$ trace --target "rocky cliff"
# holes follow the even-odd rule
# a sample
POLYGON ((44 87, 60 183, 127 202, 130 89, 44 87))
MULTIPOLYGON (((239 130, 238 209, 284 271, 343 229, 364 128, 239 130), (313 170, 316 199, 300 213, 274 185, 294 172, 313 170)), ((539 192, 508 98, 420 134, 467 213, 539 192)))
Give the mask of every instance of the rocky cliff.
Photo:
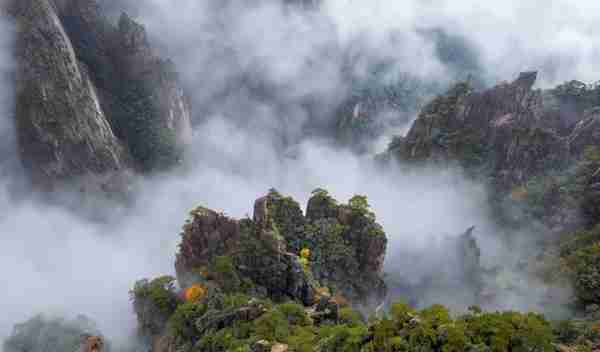
POLYGON ((509 187, 524 182, 531 177, 551 168, 559 168, 568 158, 568 143, 546 124, 541 90, 531 90, 537 75, 534 71, 521 74, 519 78, 511 83, 505 83, 481 92, 473 92, 468 83, 461 83, 455 86, 445 95, 439 96, 424 107, 415 123, 403 140, 398 140, 392 148, 400 159, 413 161, 434 160, 440 161, 457 160, 465 167, 486 167, 495 177, 495 181, 500 188, 509 187))
POLYGON ((324 191, 319 189, 313 193, 305 216, 296 201, 273 190, 267 195, 255 201, 253 219, 237 220, 203 207, 195 208, 184 228, 176 264, 177 280, 168 277, 139 281, 132 292, 141 333, 157 351, 195 348, 202 351, 213 351, 209 345, 203 345, 202 339, 216 332, 244 324, 255 324, 272 314, 273 304, 281 305, 279 309, 286 309, 306 324, 337 324, 343 319, 339 310, 350 305, 371 310, 383 302, 387 291, 382 274, 387 239, 364 197, 356 196, 347 204, 339 204, 324 191), (182 288, 179 293, 175 281, 182 288))
POLYGON ((589 200, 593 187, 592 172, 588 170, 594 154, 593 149, 597 148, 599 130, 597 108, 600 104, 597 87, 573 81, 548 90, 532 89, 537 77, 537 72, 524 72, 512 83, 503 83, 484 91, 475 91, 469 83, 458 83, 446 93, 437 97, 424 107, 406 136, 395 138, 386 154, 387 158, 395 158, 403 162, 422 164, 433 163, 440 165, 458 165, 471 176, 490 184, 492 198, 498 202, 508 202, 534 214, 556 234, 577 229, 583 222, 595 223, 599 218, 589 216, 598 200, 589 200))
MULTIPOLYGON (((477 305, 457 316, 439 304, 417 311, 403 302, 390 303, 387 314, 382 314, 381 306, 366 310, 369 318, 359 312, 367 294, 380 299, 378 285, 386 240, 364 197, 355 196, 346 204, 339 204, 321 188, 313 192, 305 215, 293 199, 273 191, 255 202, 253 219, 236 220, 203 207, 195 208, 184 228, 176 264, 177 278, 167 277, 138 281, 131 292, 141 334, 153 352, 198 351, 205 352, 228 351, 286 352, 297 351, 331 352, 336 351, 507 351, 515 350, 566 351, 598 345, 598 334, 592 330, 596 320, 577 320, 552 323, 539 314, 511 312, 484 312, 477 305)), ((481 291, 481 299, 487 299, 480 260, 480 253, 471 228, 453 240, 454 250, 442 255, 456 256, 455 264, 462 273, 456 277, 445 276, 442 269, 429 283, 434 286, 451 281, 459 291, 462 285, 470 285, 481 291)), ((594 286, 583 280, 582 293, 595 295, 594 286)))
POLYGON ((190 106, 170 63, 161 59, 152 51, 143 28, 124 14, 118 26, 112 25, 102 14, 95 0, 11 0, 5 6, 17 25, 16 56, 18 65, 16 76, 16 119, 20 156, 36 184, 50 187, 62 181, 83 177, 97 179, 129 169, 148 170, 171 164, 178 159, 178 149, 190 136, 190 106))
POLYGON ((443 95, 437 97, 424 107, 406 137, 398 137, 390 147, 390 153, 404 161, 435 161, 439 162, 456 161, 467 168, 485 170, 492 176, 499 189, 509 189, 513 186, 523 184, 536 175, 563 168, 572 161, 580 159, 586 146, 593 146, 597 143, 596 112, 593 98, 574 105, 569 102, 579 95, 594 95, 588 92, 572 92, 567 86, 572 88, 580 84, 575 81, 548 91, 532 89, 537 77, 537 72, 524 72, 514 82, 501 84, 483 91, 474 91, 468 83, 459 83, 443 95))
POLYGON ((250 279, 257 290, 275 299, 292 298, 309 305, 314 302, 321 287, 338 292, 352 302, 366 304, 370 302, 380 303, 385 296, 386 288, 381 276, 387 241, 385 234, 368 209, 366 202, 360 204, 356 199, 348 205, 340 205, 324 191, 316 191, 309 202, 306 218, 295 201, 274 191, 256 201, 253 219, 237 220, 231 219, 208 209, 198 208, 192 212, 192 219, 185 227, 176 264, 179 283, 188 286, 200 272, 209 271, 218 257, 230 258, 240 277, 250 279))

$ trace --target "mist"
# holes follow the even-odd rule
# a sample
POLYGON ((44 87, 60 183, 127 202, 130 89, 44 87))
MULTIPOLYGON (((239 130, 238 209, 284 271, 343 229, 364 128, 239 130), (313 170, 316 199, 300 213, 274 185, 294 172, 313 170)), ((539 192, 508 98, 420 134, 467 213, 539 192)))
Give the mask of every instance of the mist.
MULTIPOLYGON (((444 86, 466 74, 440 58, 431 37, 422 35, 422 29, 440 29, 460 37, 473 52, 475 65, 486 84, 514 78, 520 70, 540 69, 542 88, 573 78, 591 82, 600 79, 600 73, 592 65, 599 57, 597 27, 600 5, 593 1, 581 1, 575 4, 559 0, 525 4, 509 0, 490 8, 476 1, 373 1, 327 0, 322 11, 300 11, 268 1, 245 5, 181 0, 175 8, 168 0, 130 1, 108 0, 104 3, 115 16, 125 7, 146 26, 161 55, 173 58, 195 106, 195 133, 187 152, 186 165, 167 174, 137 178, 132 204, 124 205, 66 194, 67 205, 43 202, 36 193, 14 198, 14 181, 20 178, 13 118, 14 93, 11 26, 3 17, 0 26, 0 274, 2 313, 0 317, 0 340, 9 335, 13 325, 41 312, 59 315, 86 314, 98 322, 101 330, 118 344, 129 342, 135 331, 135 320, 128 292, 137 279, 172 273, 180 231, 189 210, 200 204, 235 217, 251 214, 253 201, 273 187, 305 204, 312 190, 321 186, 342 202, 357 194, 365 194, 389 238, 385 272, 415 285, 446 267, 446 277, 455 274, 444 256, 447 238, 456 238, 473 225, 486 268, 502 265, 518 289, 502 291, 489 307, 531 310, 543 310, 538 298, 550 288, 513 269, 523 257, 536 252, 537 230, 523 228, 518 235, 524 242, 510 245, 502 240, 505 230, 494 225, 485 187, 467 180, 458 169, 412 169, 400 164, 383 171, 374 165, 371 155, 356 155, 318 133, 309 133, 310 127, 331 125, 332 113, 352 88, 347 77, 365 78, 372 64, 394 62, 381 77, 382 82, 406 74, 444 86), (90 220, 89 213, 72 210, 82 204, 104 215, 90 220)), ((451 290, 443 286, 424 293, 421 304, 444 303, 457 308, 468 306, 472 292, 451 290)), ((394 131, 406 131, 415 114, 398 122, 394 131)))

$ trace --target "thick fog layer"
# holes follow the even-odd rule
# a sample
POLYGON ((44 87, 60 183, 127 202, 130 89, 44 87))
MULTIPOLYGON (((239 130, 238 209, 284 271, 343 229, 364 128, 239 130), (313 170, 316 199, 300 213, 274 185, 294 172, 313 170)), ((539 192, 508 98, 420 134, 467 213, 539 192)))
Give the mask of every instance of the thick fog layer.
POLYGON ((488 3, 475 0, 460 0, 402 1, 382 0, 366 2, 347 0, 329 0, 324 2, 328 13, 348 36, 365 31, 375 40, 385 38, 395 29, 410 30, 414 28, 440 27, 452 34, 464 36, 476 47, 483 68, 489 80, 494 81, 511 79, 518 71, 535 69, 541 71, 542 85, 556 84, 566 80, 577 79, 587 81, 599 80, 600 76, 593 66, 599 57, 599 29, 595 25, 600 15, 600 2, 586 0, 574 2, 566 0, 530 1, 509 0, 500 2, 488 3))
MULTIPOLYGON (((494 308, 540 309, 538 298, 547 288, 512 270, 522 254, 534 248, 536 232, 524 228, 519 252, 500 241, 503 230, 493 227, 482 186, 465 181, 459 170, 408 170, 401 164, 383 173, 374 167, 369 156, 358 156, 335 146, 325 136, 306 132, 313 126, 330 125, 331 113, 351 88, 345 72, 354 78, 364 77, 372 64, 393 62, 382 81, 406 74, 445 85, 467 73, 478 74, 486 83, 514 78, 521 69, 540 69, 543 85, 570 79, 597 80, 600 74, 591 68, 598 55, 597 17, 600 7, 595 1, 539 1, 526 4, 510 0, 490 6, 480 1, 371 1, 329 0, 324 3, 322 12, 302 12, 270 2, 243 7, 219 1, 214 2, 151 0, 144 1, 106 0, 106 5, 117 15, 124 5, 144 23, 163 55, 172 57, 189 91, 196 110, 195 135, 184 167, 169 174, 139 180, 132 206, 110 205, 110 213, 95 222, 70 209, 83 200, 70 197, 69 207, 38 201, 35 195, 13 200, 10 195, 17 166, 4 160, 14 160, 16 149, 12 114, 13 94, 10 23, 0 25, 0 178, 0 303, 0 339, 9 334, 12 325, 40 312, 73 315, 83 313, 97 320, 105 334, 114 339, 127 339, 136 327, 127 291, 137 279, 172 273, 178 235, 190 208, 201 204, 239 218, 251 212, 253 201, 273 187, 298 199, 304 206, 313 188, 324 187, 343 202, 356 193, 366 195, 390 239, 386 270, 392 277, 416 284, 433 273, 455 274, 445 260, 445 237, 456 237, 473 225, 487 268, 502 263, 519 294, 504 292, 493 301, 494 308), (438 29, 458 37, 474 56, 445 63, 427 30, 438 29)), ((460 307, 468 304, 470 293, 442 288, 424 293, 425 303, 441 302, 460 307)), ((88 197, 84 205, 104 212, 88 197)))

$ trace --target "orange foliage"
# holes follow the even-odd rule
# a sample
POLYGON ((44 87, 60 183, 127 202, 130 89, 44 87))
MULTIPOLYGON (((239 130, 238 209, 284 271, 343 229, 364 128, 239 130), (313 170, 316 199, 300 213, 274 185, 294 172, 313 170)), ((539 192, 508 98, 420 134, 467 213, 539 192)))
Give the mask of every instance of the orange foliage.
POLYGON ((198 301, 205 297, 208 291, 207 288, 198 284, 193 284, 193 285, 186 289, 185 288, 184 296, 186 301, 188 301, 193 302, 198 301))

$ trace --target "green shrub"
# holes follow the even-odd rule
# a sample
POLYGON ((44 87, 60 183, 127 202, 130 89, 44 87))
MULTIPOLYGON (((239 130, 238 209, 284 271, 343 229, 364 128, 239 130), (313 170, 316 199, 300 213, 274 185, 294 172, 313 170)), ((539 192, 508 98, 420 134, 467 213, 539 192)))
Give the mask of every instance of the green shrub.
POLYGON ((236 270, 235 266, 231 257, 225 256, 219 256, 214 259, 213 270, 217 280, 224 291, 229 293, 239 291, 241 287, 241 281, 236 270))
POLYGON ((362 195, 355 195, 349 200, 348 204, 351 208, 357 210, 365 212, 369 210, 370 207, 368 201, 367 197, 362 195))
POLYGON ((234 294, 229 294, 224 296, 223 300, 223 304, 224 308, 238 308, 247 305, 251 298, 251 297, 245 294, 241 293, 232 293, 234 294))
POLYGON ((320 351, 335 352, 351 352, 360 351, 369 333, 367 326, 361 325, 354 327, 350 327, 346 325, 336 325, 327 327, 321 328, 319 332, 319 343, 320 351))
POLYGON ((412 320, 416 313, 405 301, 400 301, 393 304, 391 308, 391 315, 396 325, 396 329, 402 329, 407 326, 408 323, 412 320))
POLYGON ((182 156, 182 152, 178 145, 175 132, 168 128, 159 115, 160 111, 150 89, 142 81, 131 79, 120 82, 118 86, 117 96, 120 102, 115 105, 110 119, 117 135, 126 142, 133 157, 145 171, 150 171, 164 169, 176 163, 182 156))
POLYGON ((398 332, 394 325, 394 322, 389 319, 385 318, 373 325, 373 341, 372 346, 377 350, 388 351, 392 351, 393 349, 392 345, 398 343, 398 341, 393 341, 398 332))
POLYGON ((178 306, 176 310, 169 320, 168 325, 173 335, 179 338, 186 339, 192 339, 197 337, 197 331, 195 326, 196 320, 202 317, 206 312, 207 308, 205 304, 194 302, 186 302, 178 306))
POLYGON ((375 221, 376 219, 375 213, 371 211, 370 205, 369 205, 367 197, 362 195, 355 195, 350 199, 348 203, 348 207, 355 213, 367 217, 370 221, 375 221))
POLYGON ((574 343, 581 334, 580 330, 573 321, 569 320, 562 320, 553 324, 553 329, 556 340, 561 343, 565 344, 569 344, 574 343))
POLYGON ((303 213, 298 202, 296 202, 292 197, 285 197, 280 194, 276 190, 272 189, 269 194, 269 202, 268 204, 270 216, 274 222, 274 226, 283 238, 287 240, 288 244, 292 246, 293 250, 297 250, 295 243, 291 243, 292 241, 297 239, 301 234, 305 221, 303 213))
POLYGON ((286 316, 280 310, 274 309, 264 314, 254 322, 254 334, 261 339, 265 339, 269 341, 285 341, 291 332, 289 322, 286 316))
POLYGON ((315 346, 317 342, 317 336, 315 333, 315 328, 311 326, 293 326, 291 335, 284 341, 289 345, 291 351, 298 352, 313 352, 315 346))
POLYGON ((523 314, 518 312, 508 312, 483 313, 475 315, 467 315, 459 319, 466 326, 466 335, 470 338, 471 343, 484 345, 489 347, 494 351, 554 351, 551 343, 553 338, 552 329, 549 323, 540 315, 532 313, 523 314))
POLYGON ((134 287, 131 293, 133 300, 139 302, 149 300, 154 307, 163 315, 168 317, 174 312, 177 307, 178 301, 174 284, 175 278, 168 276, 162 276, 151 281, 145 280, 141 280, 135 283, 134 287))
POLYGON ((567 266, 572 272, 575 291, 579 300, 584 303, 600 303, 600 241, 587 247, 577 250, 566 259, 567 266))
POLYGON ((297 303, 291 302, 287 302, 289 303, 284 303, 277 306, 277 310, 282 313, 288 322, 292 325, 296 325, 305 326, 310 324, 310 321, 303 306, 297 303))
POLYGON ((362 323, 362 319, 361 314, 349 307, 344 307, 339 310, 339 319, 341 324, 343 324, 347 325, 351 327, 355 327, 362 323))
POLYGON ((208 333, 202 336, 196 345, 194 346, 193 351, 204 352, 250 352, 250 343, 244 339, 240 339, 235 336, 235 332, 231 327, 217 331, 208 333))
POLYGON ((596 243, 600 243, 600 224, 591 229, 587 230, 581 230, 574 233, 570 235, 561 243, 560 248, 560 255, 564 258, 569 256, 578 250, 592 245, 596 243))

